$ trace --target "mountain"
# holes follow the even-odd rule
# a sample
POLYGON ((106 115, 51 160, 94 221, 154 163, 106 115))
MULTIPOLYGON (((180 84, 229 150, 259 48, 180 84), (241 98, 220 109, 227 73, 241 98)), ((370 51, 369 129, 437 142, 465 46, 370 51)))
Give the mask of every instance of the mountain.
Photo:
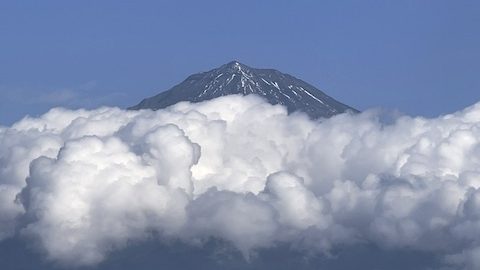
POLYGON ((181 101, 199 102, 216 98, 222 96, 234 94, 255 94, 262 97, 272 104, 282 104, 287 108, 289 113, 296 111, 300 111, 304 112, 314 119, 331 116, 348 111, 357 112, 359 111, 336 100, 309 84, 288 74, 285 74, 273 69, 262 69, 252 68, 236 61, 232 61, 208 72, 204 72, 191 75, 184 81, 170 89, 152 97, 144 99, 138 105, 128 108, 133 110, 144 109, 149 109, 158 110, 169 106, 181 101))

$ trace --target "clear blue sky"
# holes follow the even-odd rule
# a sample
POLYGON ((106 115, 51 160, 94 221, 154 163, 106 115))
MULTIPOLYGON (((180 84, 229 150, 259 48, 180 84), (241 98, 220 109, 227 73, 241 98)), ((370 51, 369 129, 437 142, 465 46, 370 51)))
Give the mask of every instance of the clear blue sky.
POLYGON ((10 124, 27 114, 38 115, 53 106, 80 107, 92 108, 102 105, 130 106, 144 98, 169 88, 192 73, 208 70, 234 59, 254 67, 271 67, 303 79, 343 102, 360 109, 378 106, 398 110, 413 115, 433 116, 458 110, 480 100, 480 1, 442 1, 436 0, 372 1, 175 1, 0 1, 0 124, 10 124))

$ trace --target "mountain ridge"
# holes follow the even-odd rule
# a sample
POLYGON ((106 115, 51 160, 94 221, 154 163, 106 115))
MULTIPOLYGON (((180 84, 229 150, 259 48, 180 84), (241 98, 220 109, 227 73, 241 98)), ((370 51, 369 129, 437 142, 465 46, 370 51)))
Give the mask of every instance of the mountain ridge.
POLYGON ((244 95, 255 94, 261 96, 271 104, 280 104, 286 107, 289 113, 297 111, 302 111, 314 119, 328 117, 349 111, 354 112, 359 111, 336 100, 304 81, 293 76, 274 69, 264 69, 252 68, 235 60, 211 70, 190 75, 182 82, 174 86, 168 90, 151 97, 143 99, 140 103, 127 109, 133 110, 144 109, 149 109, 158 110, 172 105, 182 101, 199 102, 209 100, 217 97, 234 94, 240 94, 244 95))

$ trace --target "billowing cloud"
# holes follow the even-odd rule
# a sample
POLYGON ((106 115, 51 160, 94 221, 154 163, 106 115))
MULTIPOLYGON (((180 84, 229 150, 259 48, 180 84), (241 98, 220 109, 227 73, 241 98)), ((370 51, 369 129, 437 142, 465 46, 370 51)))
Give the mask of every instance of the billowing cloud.
POLYGON ((173 239, 196 245, 213 237, 232 243, 247 258, 255 251, 281 245, 290 245, 301 252, 325 254, 338 247, 372 244, 382 249, 427 252, 441 256, 445 267, 479 269, 480 263, 480 103, 459 112, 433 119, 400 117, 390 124, 383 124, 373 111, 354 115, 345 114, 314 122, 302 114, 288 115, 284 107, 271 105, 255 97, 228 96, 197 104, 181 103, 161 111, 124 111, 117 108, 101 108, 94 110, 68 110, 57 108, 38 118, 26 118, 9 127, 0 127, 0 240, 19 235, 34 240, 51 261, 73 265, 93 265, 105 260, 112 251, 122 249, 128 243, 153 238, 163 241, 173 239))

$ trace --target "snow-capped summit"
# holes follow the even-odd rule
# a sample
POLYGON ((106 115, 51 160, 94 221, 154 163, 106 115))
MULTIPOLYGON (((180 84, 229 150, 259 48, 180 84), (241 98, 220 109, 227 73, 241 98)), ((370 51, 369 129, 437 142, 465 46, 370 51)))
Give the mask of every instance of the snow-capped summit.
POLYGON ((247 66, 237 61, 232 61, 208 72, 204 72, 191 75, 186 80, 170 89, 155 96, 143 100, 137 105, 128 109, 151 109, 155 110, 167 107, 181 101, 200 102, 222 96, 234 94, 255 94, 265 98, 270 104, 280 104, 285 105, 289 112, 302 111, 306 113, 312 118, 329 117, 349 110, 355 112, 356 110, 335 100, 313 86, 301 80, 273 69, 258 69, 247 66))

